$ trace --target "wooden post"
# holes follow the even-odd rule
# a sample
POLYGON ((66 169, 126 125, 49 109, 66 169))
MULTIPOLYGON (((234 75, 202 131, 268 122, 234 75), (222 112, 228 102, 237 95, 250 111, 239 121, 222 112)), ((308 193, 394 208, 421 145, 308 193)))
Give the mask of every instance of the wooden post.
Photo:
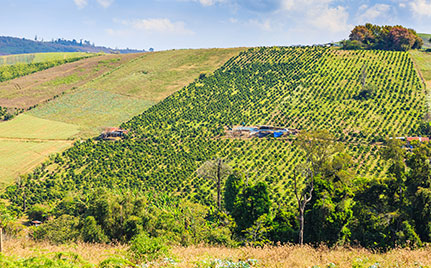
POLYGON ((0 227, 0 253, 3 252, 3 229, 4 228, 0 227))

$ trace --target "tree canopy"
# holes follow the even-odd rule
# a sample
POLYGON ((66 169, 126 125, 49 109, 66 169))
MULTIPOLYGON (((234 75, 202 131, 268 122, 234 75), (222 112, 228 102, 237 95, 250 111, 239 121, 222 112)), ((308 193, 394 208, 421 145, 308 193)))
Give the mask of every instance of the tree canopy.
POLYGON ((406 51, 412 49, 420 49, 423 45, 423 41, 413 29, 409 29, 399 25, 393 26, 380 26, 367 23, 368 24, 355 26, 349 36, 349 40, 344 41, 344 49, 380 49, 385 50, 406 51))

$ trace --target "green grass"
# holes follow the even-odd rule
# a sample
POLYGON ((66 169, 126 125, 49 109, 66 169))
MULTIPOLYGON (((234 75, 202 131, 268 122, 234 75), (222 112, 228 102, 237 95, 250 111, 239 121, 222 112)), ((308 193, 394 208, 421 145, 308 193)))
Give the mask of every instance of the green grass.
POLYGON ((0 56, 0 65, 6 64, 27 63, 34 63, 65 59, 90 56, 95 55, 95 53, 91 54, 92 53, 78 52, 53 52, 51 53, 45 53, 23 54, 18 54, 12 55, 0 56))
POLYGON ((7 140, 0 139, 0 188, 3 188, 12 182, 18 176, 29 172, 41 163, 46 160, 49 155, 60 152, 69 147, 72 143, 72 141, 29 141, 7 140))
POLYGON ((145 53, 144 55, 121 66, 107 75, 105 75, 85 85, 84 88, 91 88, 113 92, 114 93, 137 97, 151 101, 159 101, 185 86, 198 77, 200 73, 210 73, 219 67, 230 58, 245 49, 241 48, 234 48, 230 49, 209 49, 187 50, 174 50, 150 53, 145 53))
MULTIPOLYGON (((230 159, 232 167, 241 169, 250 181, 265 181, 272 187, 271 196, 278 204, 290 203, 292 199, 292 172, 303 160, 301 151, 289 141, 271 138, 242 140, 223 137, 225 127, 244 123, 248 125, 265 124, 298 128, 303 131, 314 130, 327 130, 343 143, 355 161, 353 168, 361 176, 385 176, 385 167, 379 159, 378 146, 375 142, 394 135, 417 135, 416 130, 426 112, 425 90, 415 69, 409 53, 386 51, 347 51, 316 47, 296 48, 275 47, 271 48, 254 48, 241 53, 229 61, 211 75, 194 82, 122 125, 134 134, 132 138, 113 143, 89 141, 77 144, 63 153, 60 160, 63 164, 48 165, 45 169, 60 175, 57 179, 46 172, 32 178, 39 185, 32 192, 44 200, 55 202, 47 193, 51 187, 66 194, 69 189, 82 190, 102 186, 114 189, 133 189, 177 193, 194 201, 206 204, 214 204, 214 185, 210 180, 196 177, 196 170, 204 161, 216 157, 230 159), (361 73, 365 66, 367 74, 367 84, 375 86, 373 96, 365 99, 358 97, 361 90, 361 73)), ((134 95, 145 91, 133 91, 133 78, 124 82, 134 95)), ((115 90, 122 83, 112 78, 112 88, 106 83, 108 90, 115 90)), ((142 68, 143 76, 151 74, 151 70, 142 68)), ((114 71, 112 75, 122 80, 114 71)), ((100 84, 105 78, 96 81, 100 84)))
POLYGON ((28 172, 47 159, 49 155, 60 152, 68 147, 72 144, 72 140, 67 140, 78 132, 78 127, 74 125, 39 118, 26 114, 22 114, 11 120, 0 123, 0 189, 12 182, 17 176, 28 172))
POLYGON ((99 134, 103 127, 116 126, 136 115, 142 113, 155 102, 125 96, 104 91, 88 89, 83 90, 79 90, 56 99, 29 111, 28 114, 36 117, 63 122, 80 126, 80 136, 93 136, 99 134))
POLYGON ((21 114, 12 120, 0 123, 0 138, 34 139, 48 140, 63 139, 61 140, 67 139, 74 135, 78 133, 78 126, 73 125, 55 121, 39 118, 26 114, 21 114))
POLYGON ((423 49, 424 48, 431 48, 431 41, 430 43, 431 34, 429 34, 419 33, 418 35, 423 39, 424 43, 423 49))
MULTIPOLYGON (((416 50, 414 51, 410 51, 410 53, 418 67, 419 71, 421 72, 423 76, 426 81, 431 82, 431 52, 425 52, 416 50)), ((428 86, 431 86, 431 84, 428 84, 428 86)))

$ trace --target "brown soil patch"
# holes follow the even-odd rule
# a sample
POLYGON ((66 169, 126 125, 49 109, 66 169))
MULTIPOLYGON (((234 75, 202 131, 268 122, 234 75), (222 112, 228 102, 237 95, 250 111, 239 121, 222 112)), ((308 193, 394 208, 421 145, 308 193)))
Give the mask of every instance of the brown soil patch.
POLYGON ((0 83, 0 106, 11 108, 22 108, 27 109, 33 106, 49 100, 55 96, 84 84, 121 65, 122 64, 142 55, 141 52, 136 54, 126 54, 116 55, 112 54, 108 55, 97 56, 58 66, 19 78, 0 83), (74 76, 76 81, 55 84, 55 81, 74 76), (121 59, 116 62, 115 59, 121 59))

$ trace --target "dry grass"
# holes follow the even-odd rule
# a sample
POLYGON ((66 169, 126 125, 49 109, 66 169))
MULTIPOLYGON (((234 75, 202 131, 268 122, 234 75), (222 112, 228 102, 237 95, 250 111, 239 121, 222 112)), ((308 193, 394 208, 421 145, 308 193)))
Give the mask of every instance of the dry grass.
POLYGON ((0 83, 0 106, 7 107, 22 108, 26 109, 34 105, 42 103, 49 100, 55 96, 76 87, 82 86, 84 84, 132 59, 143 54, 122 54, 120 55, 103 55, 84 59, 74 62, 61 65, 28 75, 16 79, 10 80, 0 83))
POLYGON ((128 247, 121 245, 91 244, 79 242, 66 245, 53 245, 47 242, 36 242, 30 239, 12 239, 5 241, 4 255, 25 258, 39 256, 51 253, 62 252, 66 252, 78 254, 80 256, 85 260, 93 264, 97 264, 109 257, 113 255, 124 255, 128 247))
POLYGON ((222 259, 230 259, 234 261, 252 259, 256 259, 261 267, 311 267, 315 265, 326 268, 328 264, 333 263, 338 267, 361 267, 368 267, 376 263, 380 263, 378 267, 422 267, 431 265, 431 248, 426 248, 417 250, 403 249, 396 249, 386 253, 377 253, 361 248, 345 248, 329 249, 326 247, 314 248, 307 246, 302 247, 287 245, 285 246, 280 246, 260 248, 244 247, 233 249, 222 247, 190 247, 184 248, 180 247, 173 250, 173 254, 177 256, 181 260, 180 267, 193 267, 193 263, 198 263, 204 260, 210 260, 215 258, 222 259))
MULTIPOLYGON (((258 267, 310 267, 317 266, 322 268, 327 266, 332 263, 339 267, 369 267, 374 264, 378 263, 378 268, 389 267, 430 267, 431 263, 431 248, 426 248, 414 250, 408 249, 395 249, 386 253, 380 253, 374 252, 361 248, 343 248, 329 249, 325 247, 314 248, 309 246, 302 247, 293 245, 286 245, 282 246, 270 246, 262 248, 245 247, 235 248, 202 246, 180 247, 176 247, 171 250, 172 257, 177 261, 176 267, 197 267, 199 264, 208 263, 216 259, 237 261, 241 260, 254 259, 258 260, 258 267)), ((62 252, 68 252, 78 254, 85 260, 93 264, 97 264, 109 257, 115 255, 125 255, 127 250, 127 246, 121 245, 109 245, 78 243, 75 244, 55 246, 46 242, 38 243, 28 239, 14 239, 5 241, 5 254, 11 256, 29 258, 27 257, 38 256, 49 253, 62 252)))

